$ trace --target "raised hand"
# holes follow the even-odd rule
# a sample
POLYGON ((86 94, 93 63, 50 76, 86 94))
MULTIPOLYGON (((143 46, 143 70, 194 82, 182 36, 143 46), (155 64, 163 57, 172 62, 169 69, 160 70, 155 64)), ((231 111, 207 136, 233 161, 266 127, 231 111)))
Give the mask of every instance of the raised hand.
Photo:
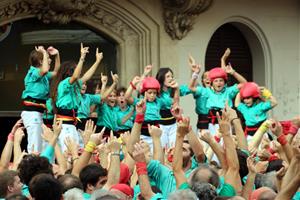
POLYGON ((148 124, 148 129, 149 133, 152 138, 160 138, 162 134, 162 129, 160 129, 160 128, 153 125, 148 124))
POLYGON ((42 124, 42 127, 43 131, 42 135, 41 135, 44 140, 49 143, 52 139, 53 135, 54 135, 52 130, 44 124, 42 124))
POLYGON ((124 132, 126 133, 121 134, 120 138, 121 138, 123 145, 125 145, 125 147, 128 143, 130 138, 130 132, 128 131, 124 132))
POLYGON ((183 110, 178 104, 174 104, 171 109, 171 112, 173 116, 177 119, 181 119, 182 118, 183 110))
POLYGON ((112 153, 118 153, 120 152, 121 144, 117 139, 117 138, 112 135, 114 134, 111 134, 110 139, 107 145, 107 147, 110 151, 112 153))
POLYGON ((144 113, 146 109, 146 92, 145 95, 144 99, 140 100, 136 105, 136 113, 139 114, 144 114, 144 113))
POLYGON ((136 86, 141 80, 142 79, 138 76, 135 76, 132 81, 132 84, 136 86))
POLYGON ((59 53, 59 51, 55 48, 53 46, 49 46, 47 49, 47 51, 50 55, 54 56, 52 55, 58 55, 59 53))
POLYGON ((229 63, 230 64, 226 65, 224 69, 226 73, 233 75, 232 74, 236 71, 231 67, 233 66, 229 63))
POLYGON ((173 80, 169 83, 169 87, 174 89, 179 87, 178 83, 174 80, 173 80))
POLYGON ((19 119, 15 124, 12 129, 11 131, 12 135, 13 133, 14 135, 17 130, 18 129, 22 126, 23 120, 21 119, 19 119))
POLYGON ((68 136, 67 138, 66 136, 64 143, 66 146, 69 152, 73 155, 78 155, 78 148, 79 148, 77 143, 76 143, 74 139, 68 136))
POLYGON ((113 74, 112 70, 111 72, 111 76, 113 81, 113 83, 117 84, 119 80, 119 78, 117 74, 113 74))
POLYGON ((96 50, 96 61, 99 62, 103 59, 103 52, 99 52, 98 47, 96 50))
POLYGON ((182 137, 183 137, 188 134, 191 130, 190 122, 190 118, 188 117, 182 117, 182 120, 179 120, 177 123, 177 136, 182 137))
POLYGON ((91 120, 87 120, 85 125, 85 129, 83 133, 82 134, 83 139, 85 142, 83 143, 87 143, 87 142, 90 138, 92 134, 94 134, 96 130, 96 126, 95 126, 93 121, 91 120))
POLYGON ((101 81, 102 85, 106 85, 108 81, 108 78, 105 74, 104 76, 102 72, 101 75, 101 81))
POLYGON ((226 101, 225 106, 226 114, 227 112, 228 116, 230 122, 234 119, 238 118, 237 113, 237 112, 228 105, 228 101, 226 101))
POLYGON ((95 133, 95 129, 92 129, 92 133, 89 139, 89 141, 90 141, 96 144, 97 145, 101 144, 103 136, 105 130, 105 126, 101 131, 100 133, 95 133))
POLYGON ((24 128, 22 127, 20 127, 15 131, 14 136, 14 142, 18 142, 16 143, 21 144, 22 140, 23 139, 25 135, 24 132, 24 128))
POLYGON ((251 173, 257 173, 255 159, 253 156, 249 156, 247 159, 247 166, 250 174, 251 173))
POLYGON ((226 110, 226 106, 225 109, 222 110, 222 116, 221 118, 218 112, 217 113, 217 117, 220 129, 220 131, 222 134, 222 135, 226 134, 224 135, 230 134, 230 120, 229 116, 230 116, 228 111, 226 110))
POLYGON ((281 123, 275 120, 270 120, 272 121, 272 125, 271 125, 270 129, 274 135, 278 137, 278 136, 282 134, 282 125, 280 124, 281 123))
POLYGON ((89 47, 83 47, 83 43, 81 43, 81 51, 80 49, 81 55, 81 59, 84 59, 87 53, 89 53, 89 47))
POLYGON ((149 75, 149 74, 151 71, 153 67, 151 64, 146 66, 145 66, 143 75, 145 76, 149 75))
POLYGON ((229 56, 231 53, 231 52, 230 48, 227 48, 224 53, 222 57, 222 58, 226 60, 229 56))
POLYGON ((146 162, 145 154, 145 150, 141 142, 140 143, 136 143, 134 146, 134 151, 132 152, 132 156, 136 163, 137 162, 146 162))
POLYGON ((202 130, 198 133, 200 134, 200 139, 206 142, 206 143, 210 143, 212 141, 212 137, 209 131, 207 130, 202 130))
POLYGON ((48 53, 47 52, 44 48, 43 46, 35 46, 35 49, 36 51, 44 54, 44 53, 48 53))
POLYGON ((53 126, 53 130, 54 136, 58 138, 59 134, 61 133, 62 127, 62 120, 56 120, 56 114, 54 117, 54 122, 52 128, 53 126))

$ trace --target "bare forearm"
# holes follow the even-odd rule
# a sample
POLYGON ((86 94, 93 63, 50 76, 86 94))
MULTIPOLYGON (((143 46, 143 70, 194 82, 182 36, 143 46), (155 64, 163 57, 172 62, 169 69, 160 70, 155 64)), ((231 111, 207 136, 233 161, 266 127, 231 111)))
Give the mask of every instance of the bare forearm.
POLYGON ((47 53, 43 53, 43 58, 42 65, 40 69, 40 75, 42 75, 42 76, 46 74, 49 70, 48 57, 47 53))
POLYGON ((176 186, 177 188, 185 182, 187 182, 187 180, 184 173, 182 168, 183 162, 183 155, 182 150, 183 142, 184 138, 180 136, 177 135, 176 140, 174 154, 173 159, 174 157, 173 163, 172 161, 172 166, 174 174, 176 181, 176 186))
POLYGON ((175 104, 179 105, 180 97, 179 90, 178 86, 175 90, 174 97, 173 98, 174 104, 175 104))
POLYGON ((193 151, 196 156, 198 162, 204 162, 205 158, 205 154, 203 148, 203 147, 195 133, 192 130, 191 132, 187 134, 187 137, 190 145, 193 151))
POLYGON ((220 162, 221 167, 226 170, 228 167, 226 160, 225 153, 224 149, 215 141, 213 140, 212 139, 209 143, 211 150, 215 153, 217 157, 220 162))
POLYGON ((108 189, 112 188, 110 187, 118 183, 120 178, 120 158, 117 154, 113 154, 117 152, 113 152, 111 155, 111 161, 110 166, 108 172, 107 178, 107 182, 104 187, 104 189, 110 190, 108 189))
POLYGON ((112 83, 112 84, 104 93, 103 92, 102 99, 105 99, 109 96, 116 86, 116 83, 112 83))
POLYGON ((129 104, 132 104, 133 103, 133 99, 132 94, 133 90, 134 90, 130 84, 126 91, 125 95, 124 95, 126 100, 127 100, 129 104))
POLYGON ((83 76, 82 78, 81 78, 83 82, 86 82, 91 79, 91 78, 95 72, 97 68, 100 63, 100 61, 95 61, 95 62, 83 76))
POLYGON ((139 175, 138 178, 139 184, 141 191, 142 197, 143 195, 144 199, 147 199, 145 200, 151 199, 152 196, 155 195, 152 190, 151 186, 149 182, 148 176, 146 175, 139 175))
MULTIPOLYGON (((67 162, 62 153, 59 147, 57 146, 59 145, 55 145, 55 156, 57 160, 59 167, 65 172, 67 169, 67 162)), ((73 161, 75 157, 73 155, 72 157, 73 161)))
POLYGON ((247 81, 244 77, 237 72, 236 71, 232 73, 234 74, 232 74, 236 80, 240 83, 246 83, 247 81))
POLYGON ((288 200, 292 199, 292 198, 297 191, 300 185, 300 180, 299 176, 296 176, 292 178, 285 187, 282 188, 282 189, 278 194, 275 199, 276 200, 288 200))
POLYGON ((228 168, 239 169, 239 164, 237 155, 234 142, 233 141, 233 140, 229 134, 223 134, 223 138, 225 147, 225 154, 228 166, 228 168))
POLYGON ((121 121, 122 125, 124 125, 132 116, 134 112, 134 110, 133 110, 129 113, 124 117, 123 117, 121 121))
POLYGON ((139 143, 140 137, 140 133, 142 126, 143 125, 135 122, 132 129, 129 141, 127 147, 129 153, 132 153, 134 149, 134 143, 135 145, 138 141, 139 143))
POLYGON ((4 169, 8 169, 8 166, 12 155, 13 147, 13 141, 8 140, 5 145, 1 155, 0 166, 4 169))
POLYGON ((78 80, 80 76, 81 73, 84 60, 84 58, 80 58, 80 59, 76 67, 70 80, 70 82, 71 84, 78 80))
POLYGON ((161 147, 161 143, 160 138, 153 138, 153 159, 155 160, 159 160, 163 165, 164 161, 164 157, 163 148, 161 147))
POLYGON ((73 167, 72 174, 78 177, 79 177, 79 174, 82 169, 83 168, 87 165, 91 157, 91 153, 87 152, 88 151, 83 151, 83 152, 79 158, 79 159, 73 167))
POLYGON ((250 195, 251 194, 255 179, 256 174, 254 173, 252 173, 250 172, 247 177, 247 179, 246 183, 243 188, 242 195, 246 200, 248 200, 250 195))
POLYGON ((55 57, 55 62, 54 71, 52 71, 56 73, 55 74, 57 73, 60 68, 61 63, 60 58, 59 52, 55 57))
POLYGON ((237 139, 237 142, 240 149, 248 150, 248 146, 246 138, 244 134, 244 133, 241 123, 240 119, 235 119, 232 121, 233 127, 234 127, 237 139))

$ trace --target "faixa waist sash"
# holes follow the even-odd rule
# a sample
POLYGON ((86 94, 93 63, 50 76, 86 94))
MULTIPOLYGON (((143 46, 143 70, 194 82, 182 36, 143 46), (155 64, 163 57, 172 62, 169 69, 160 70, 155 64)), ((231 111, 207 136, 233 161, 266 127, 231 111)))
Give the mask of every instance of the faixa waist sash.
POLYGON ((36 111, 42 113, 46 110, 46 100, 43 100, 30 97, 25 98, 27 99, 23 99, 22 103, 23 107, 23 110, 28 111, 36 111))

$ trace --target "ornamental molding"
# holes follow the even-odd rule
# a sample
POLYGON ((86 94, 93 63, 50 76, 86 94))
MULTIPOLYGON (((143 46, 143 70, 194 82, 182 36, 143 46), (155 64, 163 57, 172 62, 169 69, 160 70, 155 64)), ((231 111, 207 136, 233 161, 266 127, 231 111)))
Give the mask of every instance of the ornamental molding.
POLYGON ((164 11, 163 15, 164 19, 164 24, 165 30, 173 40, 180 40, 184 38, 193 27, 196 17, 200 14, 208 9, 212 4, 213 0, 162 0, 162 3, 164 11))

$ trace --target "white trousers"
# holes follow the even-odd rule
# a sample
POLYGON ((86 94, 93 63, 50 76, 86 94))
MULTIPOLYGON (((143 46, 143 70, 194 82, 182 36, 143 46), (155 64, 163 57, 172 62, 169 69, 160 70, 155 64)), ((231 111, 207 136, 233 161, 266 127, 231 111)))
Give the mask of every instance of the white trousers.
POLYGON ((68 136, 69 137, 75 141, 75 143, 79 145, 80 140, 81 137, 76 128, 75 125, 71 124, 62 124, 62 129, 58 139, 58 143, 62 151, 63 152, 67 150, 67 146, 65 144, 65 140, 68 136))
POLYGON ((175 122, 174 124, 168 125, 161 125, 160 123, 160 128, 162 129, 161 144, 163 148, 167 147, 168 148, 175 146, 176 138, 177 125, 175 122))
POLYGON ((41 136, 42 132, 43 134, 42 125, 43 122, 42 117, 42 113, 35 111, 22 111, 21 116, 22 120, 27 132, 27 142, 28 140, 27 151, 28 153, 37 152, 41 152, 43 149, 43 140, 41 136))

